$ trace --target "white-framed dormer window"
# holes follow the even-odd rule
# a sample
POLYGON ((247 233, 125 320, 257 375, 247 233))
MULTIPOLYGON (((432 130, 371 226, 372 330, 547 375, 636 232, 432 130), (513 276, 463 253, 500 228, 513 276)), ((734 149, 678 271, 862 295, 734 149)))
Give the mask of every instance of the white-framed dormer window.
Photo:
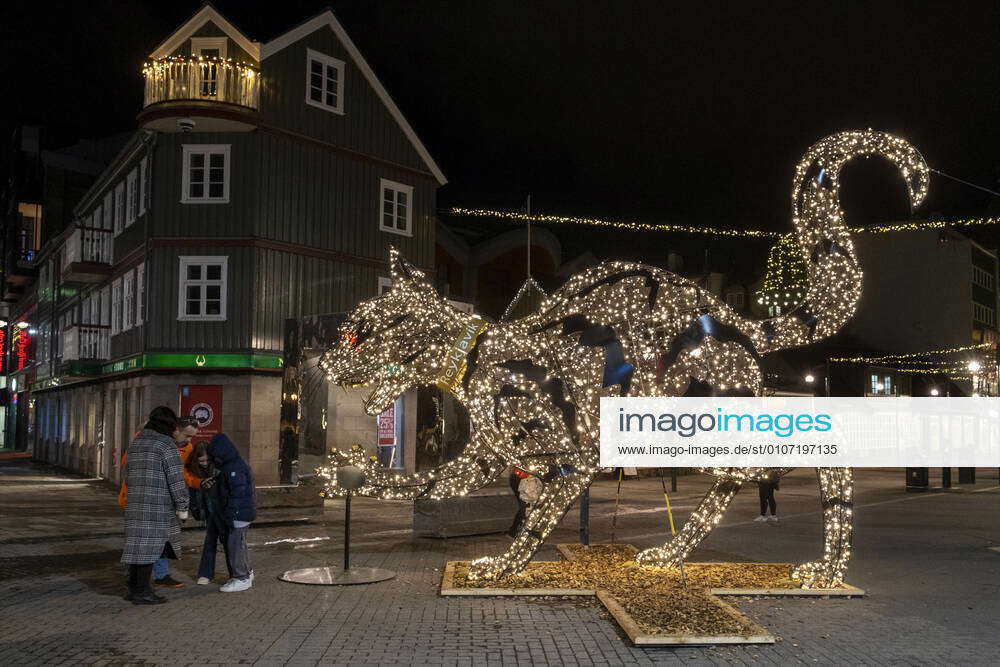
POLYGON ((124 226, 128 227, 134 222, 138 214, 138 169, 133 169, 128 175, 126 181, 126 216, 124 226))
POLYGON ((227 303, 227 270, 228 256, 180 256, 179 261, 179 285, 178 320, 197 321, 226 321, 227 303))
POLYGON ((203 203, 229 203, 230 145, 186 144, 183 149, 182 203, 198 204, 203 203))
POLYGON ((125 217, 125 183, 119 183, 114 190, 114 233, 117 235, 123 230, 125 217))
POLYGON ((412 199, 413 187, 382 178, 380 182, 379 213, 380 227, 382 231, 412 236, 412 215, 413 203, 412 199))
POLYGON ((223 79, 226 73, 224 68, 211 58, 225 59, 227 55, 227 37, 191 37, 191 52, 193 56, 203 56, 209 59, 198 64, 198 89, 201 97, 216 97, 219 89, 223 84, 223 79))
POLYGON ((112 282, 111 289, 111 335, 117 335, 122 331, 121 324, 122 300, 121 278, 117 278, 112 282))
POLYGON ((134 306, 134 277, 131 271, 124 275, 123 282, 122 319, 122 331, 126 331, 132 328, 133 324, 134 306))
POLYGON ((307 104, 339 114, 344 114, 343 100, 344 84, 344 62, 313 50, 307 48, 306 83, 306 93, 305 100, 307 104))

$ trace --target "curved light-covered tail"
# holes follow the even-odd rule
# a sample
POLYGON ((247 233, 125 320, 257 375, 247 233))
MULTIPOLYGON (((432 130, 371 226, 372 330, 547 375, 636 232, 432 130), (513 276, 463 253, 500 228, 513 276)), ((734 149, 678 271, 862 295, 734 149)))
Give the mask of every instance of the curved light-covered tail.
POLYGON ((807 267, 809 286, 803 302, 789 313, 752 325, 759 351, 766 352, 809 344, 835 334, 855 312, 861 294, 862 274, 839 200, 840 176, 845 164, 856 157, 878 155, 894 163, 905 180, 912 208, 918 206, 926 195, 929 179, 929 170, 920 153, 907 141, 887 133, 867 130, 842 132, 827 137, 810 147, 796 168, 792 192, 793 227, 800 254, 807 267))

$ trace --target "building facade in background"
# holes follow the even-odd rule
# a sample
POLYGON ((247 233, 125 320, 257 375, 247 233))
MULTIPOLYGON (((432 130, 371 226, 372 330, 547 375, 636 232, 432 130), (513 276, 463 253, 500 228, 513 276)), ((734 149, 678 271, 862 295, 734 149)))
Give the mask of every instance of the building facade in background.
MULTIPOLYGON (((118 478, 120 455, 152 406, 164 404, 200 418, 206 434, 227 431, 253 466, 259 483, 277 482, 284 328, 287 319, 350 310, 358 301, 374 296, 387 275, 388 246, 397 245, 416 266, 434 267, 436 190, 446 179, 330 10, 265 43, 254 42, 208 5, 155 48, 144 68, 145 94, 136 132, 75 205, 71 223, 33 250, 32 268, 10 313, 8 350, 18 359, 25 332, 34 331, 28 360, 10 376, 27 426, 16 435, 20 444, 34 448, 36 458, 112 479, 118 478)), ((376 436, 377 420, 367 417, 372 439, 376 436)))

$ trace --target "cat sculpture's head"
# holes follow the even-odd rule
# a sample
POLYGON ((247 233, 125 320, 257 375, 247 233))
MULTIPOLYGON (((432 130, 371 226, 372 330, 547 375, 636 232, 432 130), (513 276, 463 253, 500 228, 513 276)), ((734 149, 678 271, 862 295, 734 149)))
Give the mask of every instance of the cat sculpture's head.
POLYGON ((441 297, 427 280, 425 274, 410 264, 396 248, 390 248, 391 289, 384 294, 360 303, 340 328, 340 340, 323 354, 320 365, 330 382, 344 386, 368 386, 373 389, 363 406, 368 414, 377 415, 385 411, 395 399, 411 388, 435 383, 445 366, 445 357, 453 340, 469 318, 441 297))

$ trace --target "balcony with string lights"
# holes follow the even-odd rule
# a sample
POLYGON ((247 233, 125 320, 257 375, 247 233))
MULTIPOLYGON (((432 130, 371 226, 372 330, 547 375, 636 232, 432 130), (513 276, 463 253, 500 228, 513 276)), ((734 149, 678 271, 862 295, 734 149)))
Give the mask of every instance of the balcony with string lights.
POLYGON ((256 127, 261 79, 259 69, 247 63, 211 56, 173 56, 147 62, 144 66, 145 89, 143 109, 138 118, 141 126, 165 132, 190 131, 247 131, 256 127))

